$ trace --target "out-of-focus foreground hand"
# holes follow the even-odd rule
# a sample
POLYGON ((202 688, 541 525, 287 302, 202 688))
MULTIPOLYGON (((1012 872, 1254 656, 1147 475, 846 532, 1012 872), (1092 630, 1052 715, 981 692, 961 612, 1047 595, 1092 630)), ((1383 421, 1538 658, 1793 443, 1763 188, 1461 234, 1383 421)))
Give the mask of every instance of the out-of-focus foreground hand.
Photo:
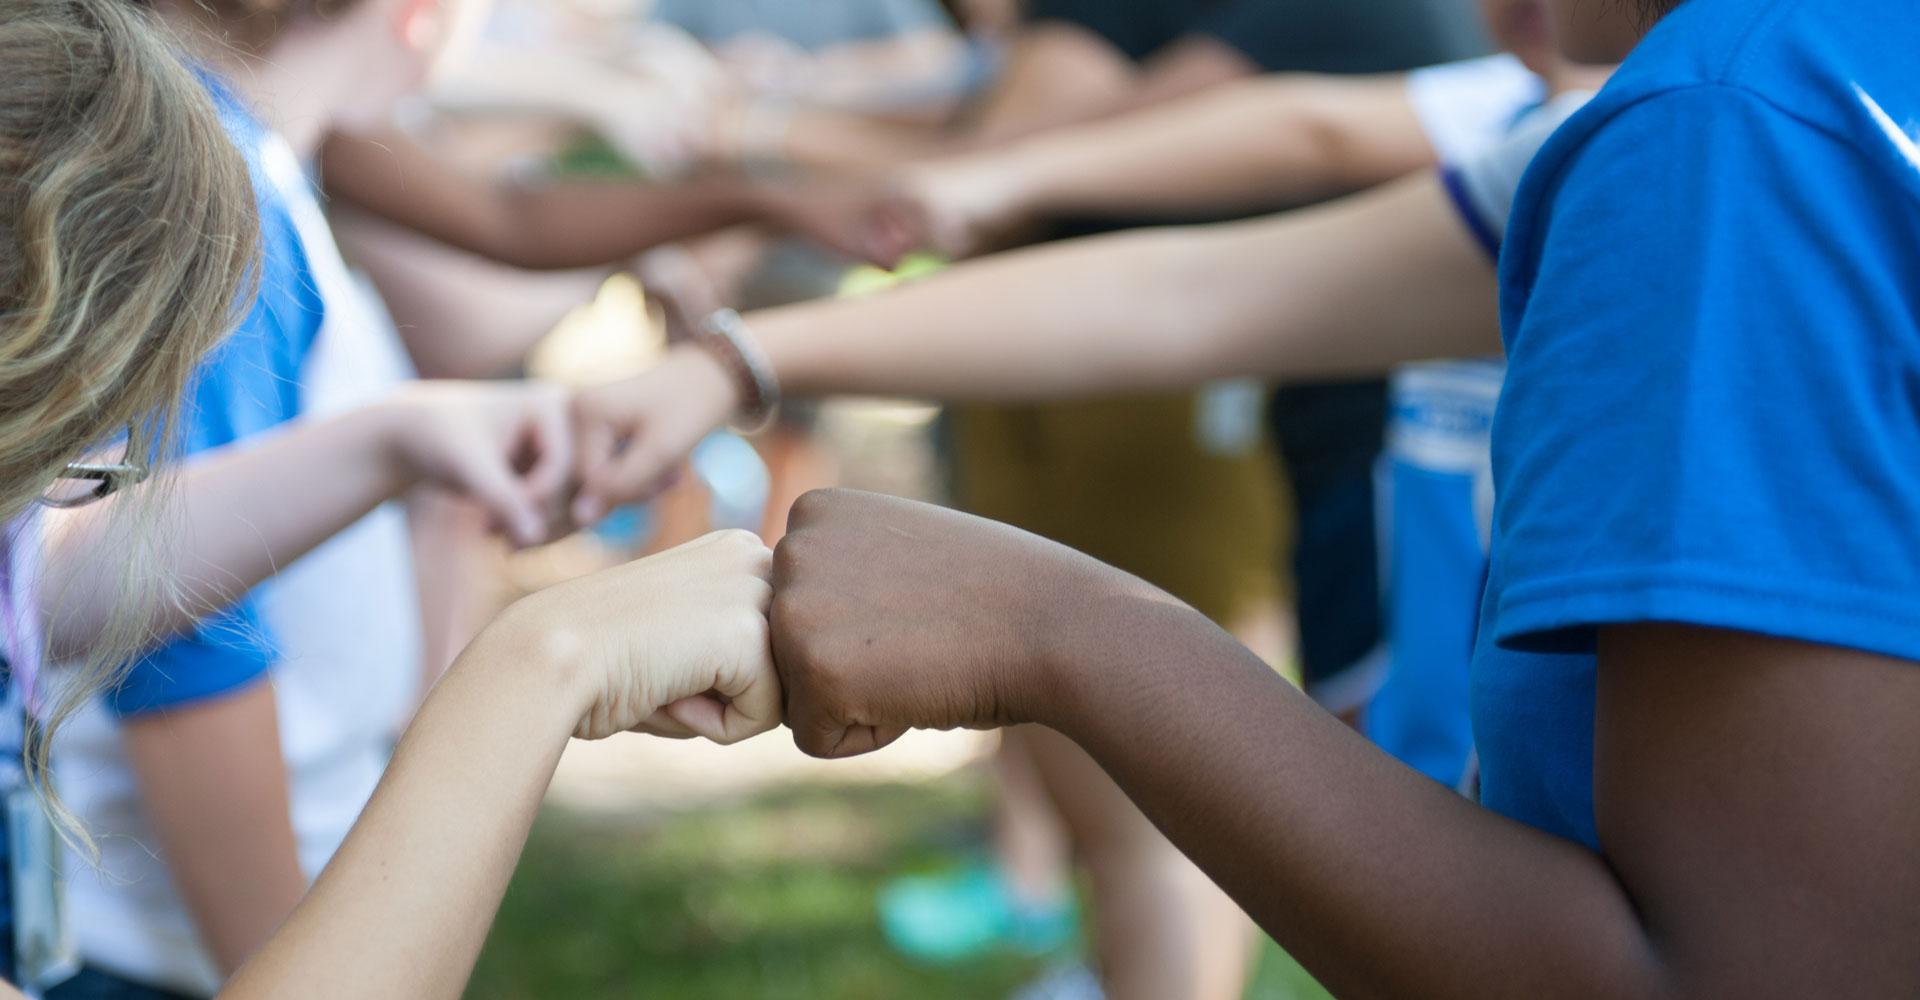
POLYGON ((1019 242, 1031 223, 1022 205, 1017 183, 1007 169, 989 158, 956 158, 908 167, 894 186, 915 208, 906 217, 918 228, 919 241, 923 248, 957 260, 1005 248, 1019 242))
POLYGON ((931 233, 919 200, 884 180, 865 181, 839 179, 811 181, 796 185, 770 187, 764 195, 770 220, 839 253, 883 268, 892 269, 911 252, 929 247, 931 233))
POLYGON ((661 364, 634 378, 582 391, 573 398, 576 476, 580 487, 572 506, 572 519, 583 525, 593 524, 619 505, 648 501, 670 483, 682 462, 705 436, 723 425, 740 404, 739 392, 729 375, 707 351, 685 345, 673 350, 661 364))
POLYGON ((989 728, 1028 722, 1046 723, 1060 698, 1065 650, 1106 615, 1123 614, 1139 601, 1171 602, 1162 592, 1079 553, 1017 529, 930 505, 854 491, 810 492, 796 504, 774 560, 773 648, 787 698, 788 723, 801 750, 821 758, 853 756, 883 747, 910 729, 989 728))
POLYGON ((781 723, 781 689, 770 658, 767 618, 771 553, 751 532, 731 531, 709 535, 667 552, 545 590, 516 602, 489 630, 538 647, 526 652, 564 663, 582 709, 576 737, 595 740, 632 730, 675 736, 701 736, 727 745, 770 730, 781 723))
POLYGON ((558 386, 536 382, 447 382, 411 383, 383 403, 392 418, 391 451, 410 479, 439 486, 472 498, 488 511, 496 527, 522 546, 543 543, 572 529, 565 516, 574 478, 573 429, 569 421, 567 392, 558 386))

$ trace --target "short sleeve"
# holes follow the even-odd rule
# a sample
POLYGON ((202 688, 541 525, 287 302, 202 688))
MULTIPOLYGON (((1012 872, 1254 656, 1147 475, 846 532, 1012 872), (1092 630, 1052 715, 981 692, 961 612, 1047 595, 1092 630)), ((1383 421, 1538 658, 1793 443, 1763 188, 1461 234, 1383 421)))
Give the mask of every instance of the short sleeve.
POLYGON ((1559 96, 1518 118, 1504 138, 1486 145, 1470 155, 1444 161, 1440 171, 1441 180, 1464 225, 1494 260, 1499 258, 1517 191, 1529 165, 1554 132, 1592 97, 1591 92, 1571 92, 1559 96))
POLYGON ((1598 625, 1667 622, 1740 630, 1920 660, 1920 255, 1920 206, 1911 183, 1848 141, 1739 88, 1709 84, 1652 96, 1596 125, 1583 118, 1572 148, 1557 137, 1525 183, 1502 271, 1511 375, 1495 429, 1499 590, 1490 620, 1496 641, 1512 649, 1588 652, 1598 625))
POLYGON ((107 706, 118 717, 130 717, 159 712, 232 694, 264 680, 277 659, 273 644, 252 601, 246 600, 222 613, 198 621, 189 633, 176 638, 134 664, 120 683, 106 693, 107 706))
POLYGON ((1456 163, 1479 155, 1505 138, 1527 111, 1541 104, 1547 95, 1545 82, 1509 53, 1418 69, 1406 75, 1406 95, 1439 161, 1456 163))

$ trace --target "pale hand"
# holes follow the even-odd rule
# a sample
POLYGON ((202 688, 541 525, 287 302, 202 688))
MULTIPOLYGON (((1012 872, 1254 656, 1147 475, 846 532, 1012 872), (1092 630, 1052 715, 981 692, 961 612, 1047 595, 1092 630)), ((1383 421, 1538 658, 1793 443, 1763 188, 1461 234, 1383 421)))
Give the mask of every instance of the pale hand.
POLYGON ((848 257, 883 268, 893 269, 906 255, 929 244, 929 230, 916 199, 884 182, 833 180, 767 188, 761 196, 769 220, 848 257))
POLYGON ((661 364, 635 378, 582 391, 573 400, 573 415, 577 446, 575 458, 579 488, 571 513, 577 524, 592 524, 620 505, 649 501, 671 482, 680 465, 703 438, 723 425, 740 404, 739 392, 729 375, 707 351, 696 347, 675 348, 661 364))
POLYGON ((781 690, 770 659, 767 619, 771 554, 758 538, 747 532, 731 531, 709 535, 670 551, 548 589, 519 601, 491 627, 495 640, 516 643, 527 656, 563 664, 583 708, 574 736, 594 740, 634 730, 672 736, 701 736, 728 745, 776 728, 781 720, 781 690))
POLYGON ((564 519, 572 485, 573 439, 565 390, 536 382, 424 382, 412 384, 386 400, 389 452, 409 481, 439 486, 470 497, 487 509, 497 527, 519 545, 537 545, 571 529, 564 519))
POLYGON ((919 226, 920 241, 926 248, 950 258, 961 259, 1013 245, 1027 221, 1019 202, 1018 186, 1010 172, 991 159, 958 159, 934 162, 907 169, 897 186, 916 208, 909 217, 919 226))

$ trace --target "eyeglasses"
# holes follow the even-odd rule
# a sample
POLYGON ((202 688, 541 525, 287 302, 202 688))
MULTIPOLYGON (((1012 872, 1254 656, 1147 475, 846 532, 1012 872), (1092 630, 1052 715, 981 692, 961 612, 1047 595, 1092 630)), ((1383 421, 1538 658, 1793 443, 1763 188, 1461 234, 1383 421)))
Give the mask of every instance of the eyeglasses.
POLYGON ((55 484, 41 500, 42 506, 60 510, 77 508, 100 501, 144 482, 149 477, 149 469, 143 464, 123 462, 85 462, 69 463, 55 484))
POLYGON ((44 506, 54 509, 71 509, 97 502, 145 481, 149 472, 144 466, 128 463, 102 464, 73 463, 68 465, 55 486, 42 500, 44 506))

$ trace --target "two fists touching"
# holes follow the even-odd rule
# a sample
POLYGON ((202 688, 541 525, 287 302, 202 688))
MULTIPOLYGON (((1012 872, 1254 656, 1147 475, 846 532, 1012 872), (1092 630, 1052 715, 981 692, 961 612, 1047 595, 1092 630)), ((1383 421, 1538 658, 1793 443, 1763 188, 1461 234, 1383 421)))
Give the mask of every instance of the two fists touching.
POLYGON ((991 728, 1026 722, 1050 723, 1057 707, 1071 702, 1076 677, 1064 652, 1101 618, 1143 601, 1164 604, 1170 599, 1129 576, 1025 532, 927 505, 851 491, 821 491, 801 498, 777 552, 745 532, 721 532, 653 557, 523 599, 496 624, 535 646, 527 655, 565 662, 581 707, 577 736, 599 738, 629 730, 731 744, 787 723, 802 751, 825 757, 853 756, 883 747, 910 729, 991 728))

